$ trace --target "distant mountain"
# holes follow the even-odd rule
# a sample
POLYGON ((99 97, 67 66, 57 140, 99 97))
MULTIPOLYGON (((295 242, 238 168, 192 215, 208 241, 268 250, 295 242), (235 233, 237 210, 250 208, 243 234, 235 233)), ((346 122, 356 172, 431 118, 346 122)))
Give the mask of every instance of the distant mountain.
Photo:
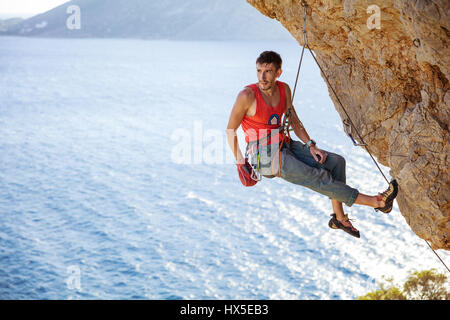
POLYGON ((0 19, 0 33, 2 32, 6 32, 7 30, 12 28, 14 26, 25 20, 21 18, 9 18, 7 19, 0 19))
POLYGON ((259 39, 287 39, 292 38, 288 32, 278 21, 267 18, 244 0, 73 0, 44 13, 32 17, 9 27, 0 34, 47 37, 96 37, 166 39, 195 40, 259 39), (77 12, 67 10, 72 4, 79 7, 80 29, 72 29, 67 26, 67 19, 71 23, 75 21, 70 17, 77 12))

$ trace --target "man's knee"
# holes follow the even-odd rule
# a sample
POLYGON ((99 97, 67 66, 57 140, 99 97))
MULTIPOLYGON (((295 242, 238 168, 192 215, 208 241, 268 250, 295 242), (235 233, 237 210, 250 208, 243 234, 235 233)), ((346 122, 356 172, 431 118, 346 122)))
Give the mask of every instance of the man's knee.
POLYGON ((345 168, 346 164, 346 161, 344 157, 338 154, 332 153, 331 152, 328 156, 328 158, 334 167, 336 167, 345 168))
POLYGON ((337 159, 338 163, 341 167, 345 167, 346 165, 346 161, 344 157, 340 155, 337 154, 336 157, 337 155, 337 159))

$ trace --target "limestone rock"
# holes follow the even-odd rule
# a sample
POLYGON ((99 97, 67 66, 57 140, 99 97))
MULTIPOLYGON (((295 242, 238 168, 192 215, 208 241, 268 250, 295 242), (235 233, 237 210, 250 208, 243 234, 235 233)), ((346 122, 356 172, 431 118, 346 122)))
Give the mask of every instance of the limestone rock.
MULTIPOLYGON (((401 212, 412 229, 418 236, 430 242, 433 248, 450 250, 450 175, 449 171, 450 155, 449 139, 450 105, 449 79, 450 65, 450 0, 306 0, 308 42, 344 105, 357 129, 379 162, 391 168, 390 175, 398 180, 400 189, 397 201, 401 212)), ((302 0, 246 0, 265 15, 279 20, 302 46, 303 16, 302 0)), ((342 120, 346 117, 329 87, 330 95, 342 120)))

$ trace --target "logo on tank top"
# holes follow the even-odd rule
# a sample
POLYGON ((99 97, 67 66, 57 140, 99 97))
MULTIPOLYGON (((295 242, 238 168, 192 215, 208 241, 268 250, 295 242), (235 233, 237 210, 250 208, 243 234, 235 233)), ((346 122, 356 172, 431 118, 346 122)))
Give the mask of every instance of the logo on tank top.
POLYGON ((269 123, 267 124, 272 125, 279 125, 279 115, 277 114, 272 114, 269 119, 269 123))

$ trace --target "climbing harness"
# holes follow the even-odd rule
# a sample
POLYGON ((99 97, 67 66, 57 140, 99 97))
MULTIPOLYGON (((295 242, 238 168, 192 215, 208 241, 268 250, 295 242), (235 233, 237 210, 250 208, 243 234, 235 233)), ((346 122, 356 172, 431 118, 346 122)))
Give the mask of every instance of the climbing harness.
POLYGON ((271 160, 271 175, 281 177, 281 159, 280 152, 286 138, 284 131, 284 126, 282 125, 277 128, 272 130, 267 136, 263 137, 255 142, 249 143, 247 145, 245 153, 245 158, 250 159, 249 162, 253 170, 251 177, 256 181, 260 181, 262 179, 261 168, 260 146, 267 140, 270 141, 274 137, 278 136, 279 133, 282 133, 282 139, 280 143, 277 151, 273 157, 274 160, 278 156, 278 169, 275 169, 274 166, 276 162, 271 160))
MULTIPOLYGON (((298 69, 292 96, 292 102, 293 102, 295 94, 299 76, 305 48, 307 48, 319 68, 329 87, 332 91, 337 101, 341 107, 345 114, 347 118, 343 121, 344 125, 344 129, 347 134, 351 139, 355 146, 360 146, 364 147, 370 156, 383 177, 389 185, 389 181, 381 169, 377 162, 373 156, 364 140, 355 126, 333 87, 330 82, 326 74, 317 60, 310 47, 309 46, 307 37, 306 28, 307 4, 305 0, 301 0, 301 4, 303 7, 303 47, 301 53, 298 69), (360 143, 356 142, 352 132, 355 132, 360 143)), ((435 254, 446 269, 450 274, 450 270, 441 258, 431 246, 426 239, 424 240, 429 247, 435 254)), ((287 132, 289 132, 290 118, 287 123, 287 132)), ((290 114, 290 107, 287 111, 289 117, 290 114)))

